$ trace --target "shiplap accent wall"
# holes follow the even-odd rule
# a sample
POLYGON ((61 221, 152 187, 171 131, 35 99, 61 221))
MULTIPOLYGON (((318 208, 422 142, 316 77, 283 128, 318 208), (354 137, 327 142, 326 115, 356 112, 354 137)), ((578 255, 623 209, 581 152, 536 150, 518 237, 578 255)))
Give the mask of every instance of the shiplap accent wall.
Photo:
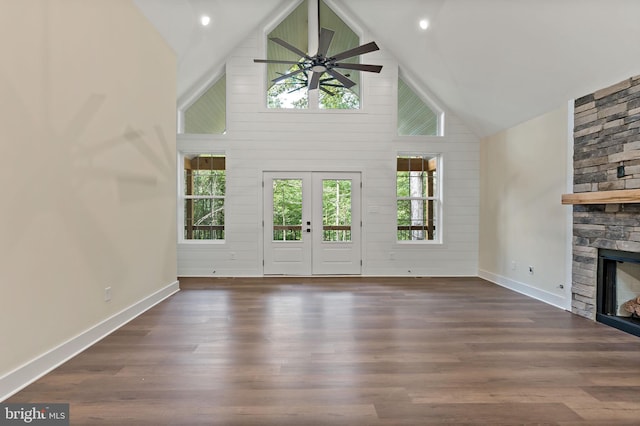
MULTIPOLYGON (((385 66, 380 74, 362 73, 362 110, 355 111, 268 110, 265 105, 265 66, 253 63, 253 58, 264 57, 264 36, 257 31, 237 48, 226 64, 227 86, 227 131, 225 135, 206 136, 182 135, 178 137, 178 150, 182 152, 225 152, 227 159, 226 242, 213 244, 178 243, 178 275, 183 276, 262 276, 263 242, 262 216, 263 204, 262 176, 264 171, 356 171, 362 173, 362 235, 363 275, 475 276, 478 272, 479 182, 479 139, 458 120, 447 113, 445 120, 445 137, 399 137, 396 128, 398 62, 384 49, 364 56, 365 62, 385 66), (397 154, 402 152, 441 153, 443 157, 443 244, 397 244, 396 239, 395 167, 397 154)), ((365 33, 360 40, 367 42, 373 39, 365 33)))

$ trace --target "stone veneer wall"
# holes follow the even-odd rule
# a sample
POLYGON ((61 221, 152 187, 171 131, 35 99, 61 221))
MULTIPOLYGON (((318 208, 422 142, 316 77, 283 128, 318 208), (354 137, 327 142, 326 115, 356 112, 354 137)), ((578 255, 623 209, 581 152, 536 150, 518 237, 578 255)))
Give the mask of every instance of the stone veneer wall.
MULTIPOLYGON (((574 145, 574 193, 640 188, 640 75, 575 100, 574 145), (617 167, 622 163, 625 167, 626 177, 617 178, 617 167)), ((591 319, 595 318, 598 249, 603 248, 635 252, 640 252, 640 204, 610 204, 606 205, 574 205, 573 221, 572 312, 591 319)))

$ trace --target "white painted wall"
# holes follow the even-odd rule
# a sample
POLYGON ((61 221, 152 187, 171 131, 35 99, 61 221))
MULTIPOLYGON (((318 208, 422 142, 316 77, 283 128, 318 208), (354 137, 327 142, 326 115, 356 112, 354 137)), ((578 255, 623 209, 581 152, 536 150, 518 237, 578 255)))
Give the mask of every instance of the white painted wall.
MULTIPOLYGON (((38 361, 135 304, 176 283, 175 222, 175 55, 130 0, 93 0, 88 2, 61 0, 31 0, 27 1, 2 1, 0 17, 2 64, 0 68, 0 115, 1 119, 0 188, 2 199, 0 219, 0 398, 54 365, 38 361), (112 301, 104 302, 104 287, 111 287, 112 301)), ((77 341, 73 349, 57 355, 54 364, 84 344, 77 341)))
POLYGON ((570 307, 570 280, 567 273, 570 262, 567 250, 571 230, 570 221, 571 207, 561 205, 561 194, 573 191, 567 187, 570 170, 568 158, 569 130, 571 126, 570 110, 565 106, 495 135, 483 139, 481 145, 480 262, 480 276, 504 286, 563 308, 570 307), (529 273, 528 267, 533 266, 533 274, 529 273))
MULTIPOLYGON (((478 259, 479 193, 479 140, 454 117, 446 115, 445 137, 398 137, 395 125, 398 63, 382 45, 380 51, 365 55, 366 62, 385 66, 381 74, 363 73, 362 109, 358 111, 302 111, 266 109, 264 65, 253 63, 253 58, 264 57, 264 38, 258 30, 237 47, 227 62, 227 135, 207 137, 186 136, 178 138, 178 150, 185 152, 211 151, 227 153, 226 242, 221 244, 184 243, 178 245, 178 275, 183 276, 211 276, 215 270, 215 276, 262 276, 263 243, 262 238, 262 191, 261 182, 263 171, 359 171, 363 178, 363 275, 423 275, 436 276, 477 275, 478 259), (395 177, 396 157, 399 152, 441 153, 443 157, 444 207, 443 244, 397 244, 396 239, 395 177)), ((361 39, 365 43, 373 38, 365 33, 361 39)))

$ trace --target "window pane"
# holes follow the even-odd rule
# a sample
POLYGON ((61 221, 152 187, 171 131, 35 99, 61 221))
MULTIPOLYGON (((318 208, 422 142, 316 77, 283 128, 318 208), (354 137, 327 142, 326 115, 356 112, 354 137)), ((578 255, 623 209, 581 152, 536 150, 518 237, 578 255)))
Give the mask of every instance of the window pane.
POLYGON ((323 180, 323 241, 351 241, 351 205, 351 186, 352 182, 349 180, 323 180))
POLYGON ((435 238, 437 222, 436 213, 436 201, 432 200, 397 200, 398 216, 397 235, 398 241, 409 241, 432 240, 435 238))
MULTIPOLYGON (((274 84, 268 89, 267 98, 268 108, 280 108, 301 109, 308 108, 308 100, 307 79, 304 72, 297 75, 274 84)), ((285 74, 298 69, 299 67, 295 66, 284 72, 285 74)))
MULTIPOLYGON (((340 85, 340 83, 326 74, 324 74, 321 80, 320 86, 319 99, 320 109, 360 109, 360 97, 353 91, 344 87, 333 87, 333 85, 340 85)), ((359 87, 355 86, 352 89, 359 87)))
POLYGON ((302 179, 273 179, 273 237, 274 241, 298 241, 302 240, 302 179))
POLYGON ((426 198, 426 174, 423 172, 410 172, 410 197, 419 197, 426 198))
MULTIPOLYGON (((338 70, 357 84, 349 89, 342 87, 334 87, 334 85, 342 85, 337 81, 327 74, 323 75, 320 82, 319 101, 319 107, 322 109, 360 109, 361 72, 350 72, 347 70, 338 70)), ((320 8, 320 27, 331 29, 335 31, 335 35, 329 47, 327 55, 329 57, 350 49, 354 48, 360 45, 360 41, 359 37, 324 1, 320 0, 319 4, 320 8)), ((361 57, 359 55, 339 61, 346 63, 360 63, 361 57)))
POLYGON ((193 195, 208 196, 223 196, 225 192, 225 171, 215 170, 198 170, 193 172, 193 195))
POLYGON ((224 199, 185 199, 185 239, 224 239, 224 199))
POLYGON ((409 187, 410 189, 409 178, 409 172, 397 171, 397 197, 409 197, 410 192, 409 187))
MULTIPOLYGON (((309 7, 306 0, 297 7, 267 35, 267 59, 285 61, 299 61, 303 59, 290 50, 271 40, 273 38, 279 38, 294 46, 303 52, 308 52, 308 13, 309 7)), ((300 73, 293 78, 286 79, 274 85, 273 80, 283 75, 299 69, 297 65, 271 63, 267 65, 267 108, 308 108, 307 78, 305 73, 300 73)))

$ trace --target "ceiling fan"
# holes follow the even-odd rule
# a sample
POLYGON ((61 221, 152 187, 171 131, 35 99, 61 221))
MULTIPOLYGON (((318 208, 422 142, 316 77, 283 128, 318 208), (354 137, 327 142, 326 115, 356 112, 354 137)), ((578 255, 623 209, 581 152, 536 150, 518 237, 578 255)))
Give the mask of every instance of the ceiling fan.
POLYGON ((345 51, 327 58, 328 51, 335 32, 326 28, 321 28, 318 45, 318 51, 314 56, 310 56, 298 48, 279 38, 271 38, 269 39, 301 57, 301 61, 292 61, 261 59, 254 59, 254 63, 269 63, 297 65, 297 68, 272 80, 274 84, 302 73, 308 81, 308 89, 313 90, 329 85, 348 88, 353 87, 356 83, 338 70, 342 69, 380 73, 383 66, 375 65, 341 62, 347 59, 360 55, 379 50, 379 48, 375 42, 371 42, 345 51), (321 78, 326 72, 331 78, 321 78), (341 85, 334 84, 336 79, 341 85))
MULTIPOLYGON (((292 88, 287 93, 293 93, 308 87, 309 85, 309 71, 304 71, 295 75, 288 75, 285 73, 276 72, 278 75, 289 77, 292 88)), ((345 87, 337 81, 334 77, 330 76, 320 79, 318 88, 329 95, 334 96, 338 94, 331 88, 340 88, 345 87)), ((346 73, 344 77, 350 77, 350 74, 346 73)))

